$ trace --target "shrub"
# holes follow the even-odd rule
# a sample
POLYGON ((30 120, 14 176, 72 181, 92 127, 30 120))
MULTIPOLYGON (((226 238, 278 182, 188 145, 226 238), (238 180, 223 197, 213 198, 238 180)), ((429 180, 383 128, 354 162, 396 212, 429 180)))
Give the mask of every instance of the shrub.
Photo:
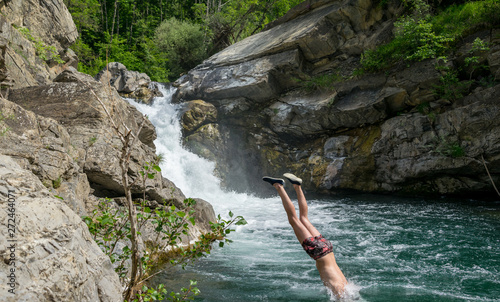
POLYGON ((443 35, 438 35, 433 31, 432 24, 426 19, 417 20, 414 17, 406 16, 395 22, 395 37, 390 43, 381 46, 374 50, 365 51, 361 58, 361 63, 364 69, 371 72, 387 69, 398 62, 405 61, 420 61, 431 58, 435 58, 445 53, 448 45, 453 39, 443 35))
POLYGON ((32 35, 28 28, 21 27, 17 27, 17 30, 28 40, 33 43, 38 57, 45 61, 53 60, 55 62, 59 64, 65 63, 60 57, 55 47, 51 45, 47 45, 39 38, 32 35))
POLYGON ((424 2, 420 0, 408 0, 404 3, 413 10, 410 14, 399 19, 395 24, 395 35, 392 41, 375 49, 365 51, 361 57, 361 63, 365 71, 374 72, 386 69, 400 62, 418 61, 430 58, 436 58, 446 53, 451 45, 460 38, 479 28, 491 28, 500 24, 500 0, 473 1, 458 5, 451 5, 435 16, 430 15, 430 7, 424 2))
POLYGON ((461 81, 458 77, 458 71, 448 69, 444 75, 440 77, 440 84, 434 86, 434 94, 440 98, 452 101, 456 100, 462 97, 466 94, 468 90, 470 85, 470 81, 461 81))
POLYGON ((301 83, 302 87, 307 91, 322 90, 334 90, 333 84, 338 81, 342 80, 342 77, 336 73, 327 73, 311 77, 306 80, 296 79, 297 82, 301 83))
POLYGON ((182 73, 191 69, 201 62, 205 57, 206 52, 204 44, 204 35, 200 27, 201 26, 184 21, 180 21, 175 18, 171 18, 162 22, 155 32, 155 41, 161 51, 166 52, 166 55, 169 61, 169 66, 173 77, 176 78, 182 73))

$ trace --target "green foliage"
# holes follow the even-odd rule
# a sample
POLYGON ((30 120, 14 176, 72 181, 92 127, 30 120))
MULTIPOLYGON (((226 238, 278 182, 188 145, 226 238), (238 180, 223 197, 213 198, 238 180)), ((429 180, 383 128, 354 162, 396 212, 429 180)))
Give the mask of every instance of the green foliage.
MULTIPOLYGON (((6 116, 4 114, 0 109, 0 124, 4 124, 4 121, 7 119, 14 119, 14 115, 6 116)), ((11 129, 10 127, 2 125, 0 129, 0 137, 2 137, 8 133, 11 129)))
POLYGON ((96 209, 93 211, 91 216, 86 216, 82 217, 83 221, 86 223, 93 238, 103 251, 110 259, 113 264, 115 264, 115 270, 122 280, 126 277, 128 270, 126 267, 125 262, 131 257, 131 249, 126 245, 120 252, 118 249, 120 241, 130 238, 130 223, 128 220, 128 214, 123 208, 117 207, 111 199, 107 198, 99 202, 96 209))
POLYGON ((435 15, 430 15, 431 7, 421 0, 403 1, 410 10, 409 14, 400 18, 395 24, 395 36, 392 41, 375 49, 365 51, 361 57, 361 63, 365 71, 374 72, 390 68, 398 63, 405 62, 420 61, 425 59, 434 58, 445 55, 450 48, 460 38, 481 27, 486 28, 497 26, 500 22, 500 1, 495 0, 477 1, 470 1, 460 5, 452 5, 435 15))
POLYGON ((486 42, 479 38, 476 38, 473 43, 472 46, 471 50, 469 52, 470 56, 469 56, 464 59, 464 63, 466 68, 469 68, 470 71, 469 80, 472 80, 473 73, 476 71, 481 70, 489 70, 489 66, 486 64, 480 64, 479 60, 481 56, 475 55, 483 52, 487 51, 490 49, 487 42, 486 42))
MULTIPOLYGON (((298 0, 244 0, 219 2, 207 0, 196 1, 170 0, 145 1, 133 0, 64 0, 76 24, 80 37, 72 48, 80 59, 78 70, 95 76, 108 62, 115 61, 123 63, 127 68, 148 74, 152 80, 163 82, 176 79, 180 74, 214 53, 260 30, 268 23, 285 14, 289 9, 302 1, 298 0), (192 46, 187 53, 183 53, 179 44, 167 52, 157 46, 158 38, 163 41, 163 37, 157 37, 157 29, 163 22, 174 18, 187 27, 198 28, 202 36, 197 33, 196 41, 186 41, 192 46)), ((183 37, 176 34, 183 31, 177 27, 175 40, 182 41, 183 37)))
POLYGON ((204 45, 204 34, 199 25, 194 24, 184 21, 177 20, 176 17, 163 21, 156 30, 155 41, 161 51, 166 53, 170 64, 172 74, 175 80, 182 73, 187 71, 199 64, 206 56, 206 51, 204 45))
POLYGON ((436 58, 444 54, 448 50, 448 45, 454 39, 443 35, 437 35, 434 31, 431 24, 427 19, 417 19, 412 16, 404 16, 395 23, 395 38, 389 43, 381 46, 374 50, 365 51, 361 58, 361 63, 364 69, 371 72, 387 69, 398 62, 403 62, 420 61, 431 58, 436 58))
POLYGON ((165 162, 166 158, 165 160, 165 154, 160 152, 156 156, 155 162, 158 166, 159 165, 165 162))
POLYGON ((444 156, 450 157, 457 158, 465 156, 465 150, 460 146, 459 142, 453 141, 449 141, 443 137, 441 137, 441 141, 438 144, 435 151, 440 154, 444 156))
POLYGON ((429 102, 424 102, 426 103, 422 103, 416 106, 417 111, 420 113, 425 115, 430 113, 430 106, 429 102))
POLYGON ((79 59, 78 66, 78 71, 86 73, 95 76, 101 70, 106 66, 106 60, 101 59, 98 54, 94 53, 94 50, 81 39, 80 38, 70 47, 77 55, 79 59))
POLYGON ((56 189, 60 187, 62 183, 62 179, 60 175, 57 179, 53 180, 52 181, 52 186, 55 190, 56 189))
MULTIPOLYGON (((145 193, 141 204, 136 204, 138 235, 146 226, 152 226, 154 230, 152 240, 146 242, 146 249, 140 260, 141 270, 141 279, 138 284, 142 283, 160 266, 166 263, 173 265, 185 265, 209 254, 213 243, 218 241, 220 247, 232 241, 226 237, 234 230, 229 228, 233 225, 243 225, 247 223, 242 216, 236 216, 230 211, 228 220, 222 219, 219 214, 216 222, 210 222, 211 232, 201 235, 198 241, 192 245, 186 244, 182 245, 182 235, 187 236, 190 228, 195 225, 195 210, 196 200, 189 198, 184 200, 182 210, 173 205, 158 207, 154 209, 146 206, 145 193)), ((118 247, 131 238, 131 228, 126 209, 118 206, 110 199, 106 198, 99 203, 97 208, 93 211, 91 216, 84 216, 83 220, 87 225, 91 234, 96 242, 109 257, 122 282, 125 283, 129 268, 125 264, 131 257, 132 251, 126 244, 120 251, 118 247)), ((137 299, 131 301, 149 301, 165 299, 169 301, 180 301, 191 300, 200 292, 195 286, 197 282, 191 281, 190 287, 181 289, 181 293, 168 292, 163 285, 153 288, 143 287, 137 294, 137 299)), ((140 173, 143 186, 145 188, 147 179, 154 179, 161 170, 156 164, 145 163, 140 173)))
POLYGON ((498 82, 496 78, 495 80, 495 76, 490 74, 486 77, 481 77, 483 78, 479 79, 478 84, 483 87, 487 87, 488 88, 493 87, 498 84, 498 82))
POLYGON ((296 80, 301 83, 302 87, 307 91, 324 90, 333 90, 334 88, 333 83, 337 82, 342 80, 342 76, 336 73, 327 73, 311 77, 305 81, 298 79, 296 80))
POLYGON ((89 146, 91 146, 97 141, 97 137, 94 136, 90 138, 89 141, 89 146))
POLYGON ((35 47, 36 53, 42 60, 47 61, 52 60, 57 63, 61 64, 65 63, 60 57, 55 47, 51 45, 46 45, 41 39, 36 37, 32 35, 28 28, 20 27, 16 27, 17 30, 28 40, 33 43, 34 47, 35 47))
POLYGON ((218 242, 219 247, 223 247, 225 243, 230 243, 233 241, 225 237, 235 230, 230 228, 234 225, 246 225, 247 223, 245 219, 241 216, 236 216, 231 212, 229 212, 229 220, 222 219, 220 213, 215 222, 210 222, 211 232, 200 236, 199 240, 195 242, 192 246, 186 248, 182 247, 180 249, 179 257, 171 260, 171 264, 181 264, 183 267, 190 262, 202 257, 206 257, 210 253, 213 243, 218 242))
POLYGON ((267 24, 284 15, 291 8, 304 1, 301 0, 275 0, 271 1, 259 0, 241 0, 237 1, 230 1, 216 3, 211 1, 201 1, 193 6, 196 18, 203 26, 205 32, 207 49, 209 55, 221 50, 245 38, 262 30, 267 24))
POLYGON ((98 30, 99 25, 100 3, 98 0, 80 0, 76 1, 68 0, 62 0, 67 7, 71 14, 73 20, 80 34, 85 30, 98 30))
POLYGON ((442 35, 438 35, 433 31, 432 26, 426 19, 416 20, 410 17, 404 17, 395 23, 396 31, 395 39, 399 40, 398 43, 402 48, 400 48, 400 55, 403 60, 408 61, 421 61, 430 58, 435 58, 445 53, 448 43, 453 41, 453 39, 442 35))
POLYGON ((487 0, 483 1, 467 1, 466 3, 459 5, 451 5, 432 18, 433 29, 439 34, 445 34, 456 39, 463 37, 480 28, 490 28, 500 24, 500 16, 497 11, 500 11, 500 1, 496 0, 487 0))
POLYGON ((440 84, 434 86, 434 93, 437 97, 451 101, 457 100, 462 97, 466 94, 468 90, 470 85, 470 81, 460 81, 458 75, 458 71, 449 69, 447 69, 446 73, 440 77, 440 84))
POLYGON ((170 292, 170 294, 163 284, 158 285, 156 288, 152 287, 143 286, 141 291, 138 295, 140 298, 132 300, 132 302, 146 301, 162 301, 164 300, 177 302, 178 301, 183 301, 194 300, 195 296, 199 295, 200 292, 198 288, 196 287, 197 283, 196 281, 190 280, 190 284, 188 288, 182 288, 180 293, 170 292))
MULTIPOLYGON (((175 265, 185 265, 209 254, 214 242, 218 241, 221 248, 225 243, 233 242, 226 237, 234 230, 229 228, 233 225, 243 225, 247 223, 242 216, 234 217, 233 212, 229 213, 230 220, 223 220, 219 214, 217 221, 210 223, 212 231, 201 236, 195 244, 185 247, 181 246, 182 240, 182 235, 187 235, 190 227, 195 224, 194 207, 197 201, 189 198, 184 201, 185 208, 181 211, 174 206, 159 207, 153 210, 145 205, 145 202, 137 206, 137 219, 140 231, 149 223, 154 226, 155 239, 146 243, 147 249, 141 259, 142 270, 146 273, 144 277, 158 267, 163 251, 172 250, 177 252, 166 255, 167 261, 162 261, 175 265)), ((84 216, 83 219, 94 239, 115 265, 115 270, 123 281, 127 274, 128 270, 125 263, 131 256, 131 249, 127 246, 119 250, 120 243, 130 237, 130 224, 127 218, 128 214, 124 208, 116 206, 111 199, 106 198, 99 203, 97 209, 93 211, 91 216, 84 216)), ((181 301, 191 294, 197 295, 198 290, 191 286, 182 293, 184 294, 170 293, 168 298, 172 301, 181 301)), ((166 293, 163 289, 145 288, 142 294, 157 297, 166 293)))

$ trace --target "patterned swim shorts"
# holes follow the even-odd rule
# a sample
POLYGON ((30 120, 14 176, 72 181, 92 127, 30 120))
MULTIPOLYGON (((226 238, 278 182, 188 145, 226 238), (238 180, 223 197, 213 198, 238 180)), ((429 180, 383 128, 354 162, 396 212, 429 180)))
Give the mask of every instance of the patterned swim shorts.
POLYGON ((316 260, 326 255, 331 252, 332 252, 333 248, 331 242, 326 239, 321 235, 319 235, 319 236, 307 238, 303 241, 302 246, 308 255, 315 260, 316 260))

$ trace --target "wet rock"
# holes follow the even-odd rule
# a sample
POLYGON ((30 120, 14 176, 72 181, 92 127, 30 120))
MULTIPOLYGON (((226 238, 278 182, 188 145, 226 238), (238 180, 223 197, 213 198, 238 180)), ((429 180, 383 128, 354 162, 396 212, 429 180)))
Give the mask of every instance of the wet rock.
POLYGON ((215 106, 209 103, 200 100, 193 101, 187 102, 186 106, 181 115, 183 130, 184 135, 188 135, 192 133, 199 128, 199 127, 209 123, 213 123, 217 121, 217 110, 215 106))

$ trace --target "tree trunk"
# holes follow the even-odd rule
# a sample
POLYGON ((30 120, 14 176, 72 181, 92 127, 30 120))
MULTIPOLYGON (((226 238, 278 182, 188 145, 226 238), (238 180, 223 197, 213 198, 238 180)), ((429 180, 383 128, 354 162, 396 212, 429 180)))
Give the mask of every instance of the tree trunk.
POLYGON ((110 44, 112 43, 114 30, 116 16, 117 14, 118 0, 115 0, 114 5, 114 13, 113 17, 112 28, 110 33, 111 35, 110 40, 110 44))
POLYGON ((140 257, 139 244, 137 234, 137 216, 135 206, 134 206, 130 190, 127 172, 129 167, 129 159, 128 155, 131 147, 130 140, 130 132, 125 138, 125 142, 122 148, 122 154, 120 158, 120 164, 122 175, 122 180, 127 202, 131 233, 131 249, 132 253, 131 257, 132 263, 130 281, 124 298, 128 301, 134 298, 134 288, 137 284, 138 274, 138 269, 140 265, 140 257))
POLYGON ((134 1, 133 15, 132 18, 130 26, 130 31, 129 36, 127 40, 127 44, 129 44, 132 38, 133 32, 133 25, 135 21, 136 15, 136 2, 134 1))

